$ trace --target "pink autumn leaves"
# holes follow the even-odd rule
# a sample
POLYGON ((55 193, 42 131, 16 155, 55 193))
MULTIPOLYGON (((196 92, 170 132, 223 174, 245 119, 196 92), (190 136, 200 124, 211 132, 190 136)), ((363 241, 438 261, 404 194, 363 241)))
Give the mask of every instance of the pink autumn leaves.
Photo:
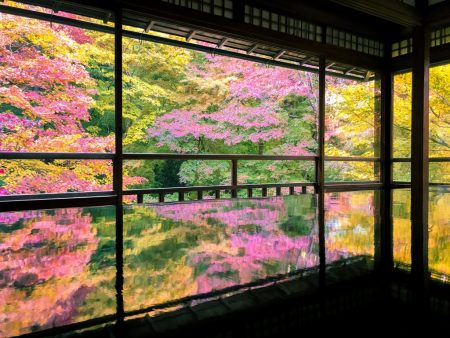
POLYGON ((39 118, 45 121, 51 121, 66 132, 80 132, 76 128, 78 120, 86 120, 90 118, 88 110, 93 101, 91 96, 96 92, 87 88, 95 86, 88 73, 81 64, 60 58, 51 58, 38 52, 36 47, 18 46, 19 50, 12 52, 5 46, 1 50, 0 62, 8 67, 0 67, 0 101, 14 106, 22 110, 24 114, 34 118, 39 118))
MULTIPOLYGON (((207 111, 200 105, 194 105, 188 109, 177 109, 156 118, 154 125, 148 129, 149 136, 156 138, 158 147, 168 147, 171 151, 180 152, 201 152, 201 139, 220 141, 229 146, 235 145, 245 142, 256 144, 262 144, 272 141, 282 141, 287 134, 288 121, 286 114, 282 114, 282 100, 289 95, 301 96, 314 99, 315 94, 307 82, 305 73, 288 69, 271 67, 264 65, 241 60, 223 57, 213 57, 205 55, 206 65, 199 67, 191 66, 190 70, 202 81, 214 81, 224 84, 228 90, 225 98, 218 98, 218 103, 216 107, 207 111)), ((292 151, 292 155, 304 155, 311 154, 305 149, 310 146, 310 142, 298 142, 283 150, 292 151)), ((315 120, 310 115, 304 118, 315 120)))
POLYGON ((222 111, 212 113, 191 111, 187 110, 175 110, 158 118, 154 126, 148 130, 150 136, 158 138, 158 146, 162 146, 167 145, 173 151, 178 151, 183 152, 183 148, 179 146, 177 140, 184 138, 193 138, 197 140, 203 137, 212 140, 221 140, 227 145, 233 145, 247 141, 255 143, 262 141, 278 140, 282 138, 284 133, 285 122, 280 120, 272 108, 263 106, 255 107, 236 106, 226 106, 222 111))
MULTIPOLYGON (((22 117, 18 117, 11 112, 3 112, 0 124, 6 132, 2 139, 1 151, 62 151, 91 151, 92 145, 96 144, 92 139, 86 143, 86 150, 77 140, 87 137, 80 122, 90 120, 89 109, 94 103, 92 96, 96 94, 95 83, 83 65, 69 56, 63 57, 45 55, 40 48, 26 41, 22 31, 18 31, 8 44, 0 45, 0 103, 21 111, 22 117), (64 149, 78 144, 75 149, 64 149), (51 128, 44 128, 44 124, 50 124, 51 128)), ((111 138, 108 145, 95 146, 95 151, 112 150, 111 138)), ((45 29, 39 26, 35 29, 45 29)))

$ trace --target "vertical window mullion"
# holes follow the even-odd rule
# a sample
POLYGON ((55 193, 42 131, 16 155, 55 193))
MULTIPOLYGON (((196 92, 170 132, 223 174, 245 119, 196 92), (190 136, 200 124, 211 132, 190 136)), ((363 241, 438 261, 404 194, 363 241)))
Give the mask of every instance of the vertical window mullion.
POLYGON ((123 131, 122 124, 122 113, 123 99, 122 95, 123 83, 123 70, 122 39, 123 35, 122 18, 122 8, 118 6, 115 12, 115 23, 114 34, 115 48, 114 52, 115 60, 114 59, 115 67, 115 130, 115 159, 113 165, 113 188, 116 195, 116 241, 115 245, 116 251, 116 280, 115 285, 116 293, 117 321, 120 325, 124 320, 123 284, 124 283, 123 274, 123 158, 122 135, 123 131))

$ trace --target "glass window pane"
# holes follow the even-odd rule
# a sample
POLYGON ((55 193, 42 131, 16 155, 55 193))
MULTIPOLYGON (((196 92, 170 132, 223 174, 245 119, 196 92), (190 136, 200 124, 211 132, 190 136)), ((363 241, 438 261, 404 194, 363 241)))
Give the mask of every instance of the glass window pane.
POLYGON ((379 147, 380 117, 377 100, 378 102, 379 92, 376 87, 376 81, 357 81, 328 76, 326 78, 326 109, 325 154, 328 156, 346 156, 375 157, 379 155, 379 147))
POLYGON ((411 263, 411 189, 394 189, 392 193, 393 195, 392 205, 393 227, 393 252, 394 262, 409 266, 411 263))
POLYGON ((124 152, 214 153, 306 155, 315 154, 317 149, 316 134, 316 116, 318 101, 318 75, 311 73, 184 49, 177 47, 124 38, 124 152))
POLYGON ((87 320, 115 313, 115 208, 106 206, 91 208, 76 208, 0 213, 0 311, 2 315, 0 330, 3 336, 15 336, 87 320))
MULTIPOLYGON (((36 194, 45 193, 86 192, 105 191, 112 190, 112 160, 0 160, 0 195, 36 194)), ((124 177, 124 179, 127 183, 136 179, 124 177)))
POLYGON ((393 163, 393 181, 400 182, 410 182, 411 180, 411 163, 409 162, 397 162, 393 163))
MULTIPOLYGON (((2 34, 0 45, 0 151, 15 152, 114 152, 114 72, 113 68, 114 52, 114 35, 90 31, 79 28, 0 13, 0 27, 2 34)), ((75 17, 67 13, 67 17, 75 17)))
POLYGON ((450 108, 449 104, 450 100, 449 76, 448 75, 450 71, 450 64, 430 68, 430 99, 429 103, 430 107, 430 117, 429 121, 430 125, 429 130, 430 134, 429 139, 429 151, 430 157, 450 157, 450 108))
POLYGON ((325 182, 359 182, 379 181, 379 164, 374 162, 352 161, 343 162, 339 161, 325 161, 325 182))
POLYGON ((349 192, 329 193, 325 194, 325 223, 326 259, 327 263, 356 256, 369 256, 373 257, 375 244, 374 231, 378 216, 379 208, 376 196, 379 192, 369 191, 355 191, 349 192))
POLYGON ((412 73, 405 73, 403 74, 394 75, 394 88, 393 111, 393 157, 407 158, 411 157, 411 125, 412 103, 412 73))
POLYGON ((281 161, 238 161, 238 184, 253 184, 276 183, 289 183, 314 182, 315 178, 315 164, 311 161, 281 161))
POLYGON ((130 206, 124 208, 124 233, 126 245, 124 256, 125 264, 124 271, 125 275, 124 296, 126 310, 141 309, 152 305, 245 283, 314 266, 319 265, 316 211, 316 197, 312 195, 305 195, 276 197, 263 199, 241 199, 176 203, 142 206, 130 206))
POLYGON ((450 191, 446 188, 434 187, 430 189, 429 200, 429 267, 433 278, 438 278, 447 282, 450 275, 450 200, 450 191))
POLYGON ((430 162, 429 165, 429 178, 431 183, 443 183, 450 184, 450 162, 430 162))
MULTIPOLYGON (((450 270, 450 264, 448 260, 450 256, 448 241, 450 225, 449 220, 448 210, 450 210, 450 194, 446 188, 432 187, 429 194, 429 250, 428 254, 429 266, 433 278, 437 278, 447 280, 450 270)), ((393 210, 394 232, 394 259, 396 263, 400 263, 401 267, 408 268, 411 264, 411 212, 410 207, 411 189, 397 189, 393 191, 393 210)))
POLYGON ((136 180, 135 184, 129 185, 128 188, 136 189, 137 188, 163 188, 189 186, 231 185, 231 161, 213 160, 128 160, 124 162, 124 171, 136 180))

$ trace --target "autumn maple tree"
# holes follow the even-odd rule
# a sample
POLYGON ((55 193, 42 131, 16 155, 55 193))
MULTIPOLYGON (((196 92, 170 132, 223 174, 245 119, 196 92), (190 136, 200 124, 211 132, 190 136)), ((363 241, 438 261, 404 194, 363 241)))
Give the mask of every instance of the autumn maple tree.
MULTIPOLYGON (((101 44, 96 45, 93 37, 83 30, 34 20, 32 26, 27 19, 0 14, 0 29, 2 33, 0 40, 0 151, 9 152, 112 152, 114 145, 113 131, 104 136, 90 131, 86 127, 99 104, 96 100, 103 96, 98 91, 97 81, 89 72, 89 65, 84 63, 82 52, 89 46, 90 50, 100 50, 101 44)), ((2 171, 0 193, 5 194, 23 193, 109 190, 112 186, 112 161, 81 161, 59 160, 48 161, 30 160, 2 160, 0 164, 2 171)), ((139 178, 125 177, 125 183, 137 183, 143 181, 139 178)))

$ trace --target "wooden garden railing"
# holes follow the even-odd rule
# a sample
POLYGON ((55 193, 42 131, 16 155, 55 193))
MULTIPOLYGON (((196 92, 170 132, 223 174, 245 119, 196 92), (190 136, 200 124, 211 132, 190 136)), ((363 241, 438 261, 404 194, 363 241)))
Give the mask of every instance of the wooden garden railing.
MULTIPOLYGON (((288 188, 288 195, 294 195, 296 186, 301 188, 301 194, 307 194, 307 187, 314 187, 314 191, 317 191, 317 178, 312 182, 269 183, 253 184, 239 184, 238 175, 238 162, 251 160, 258 161, 314 161, 316 170, 317 171, 319 156, 272 155, 252 155, 230 154, 170 154, 156 153, 150 154, 127 153, 123 154, 124 160, 214 160, 230 161, 231 167, 231 171, 230 175, 231 181, 230 185, 199 186, 181 187, 156 188, 124 190, 124 195, 132 195, 137 196, 137 203, 143 203, 145 195, 149 194, 158 195, 158 202, 165 202, 165 196, 168 194, 178 194, 178 201, 184 201, 186 193, 197 192, 197 200, 202 200, 204 191, 214 191, 214 199, 221 199, 221 192, 226 191, 231 192, 231 198, 236 198, 239 191, 246 190, 248 198, 254 197, 254 190, 260 190, 262 198, 268 196, 268 189, 275 188, 275 195, 279 196, 283 194, 282 188, 288 188)), ((354 157, 326 157, 325 161, 337 161, 344 162, 348 161, 371 162, 379 162, 380 158, 354 157)), ((336 183, 330 185, 330 188, 338 188, 346 186, 355 186, 351 183, 336 183)), ((369 184, 371 188, 376 188, 377 182, 360 182, 359 187, 365 183, 369 184)))
POLYGON ((183 187, 153 188, 124 190, 124 195, 136 195, 138 203, 143 203, 144 195, 149 194, 154 194, 158 195, 158 202, 165 202, 165 196, 168 194, 178 194, 178 201, 184 201, 186 193, 197 192, 197 200, 202 200, 204 191, 214 191, 214 199, 220 199, 223 192, 229 192, 232 199, 238 197, 238 192, 242 190, 247 190, 247 197, 253 197, 253 193, 255 189, 260 189, 263 197, 267 197, 269 188, 275 188, 277 197, 282 194, 282 188, 289 188, 289 195, 295 194, 295 187, 301 187, 301 193, 306 193, 308 186, 315 187, 315 182, 276 183, 254 184, 238 184, 238 162, 251 160, 256 161, 317 161, 317 156, 267 155, 214 154, 130 154, 123 154, 125 160, 200 160, 204 161, 213 160, 229 161, 231 170, 230 175, 230 185, 195 186, 183 187))
MULTIPOLYGON (((137 196, 138 203, 143 203, 145 194, 158 195, 158 202, 166 202, 167 194, 178 194, 177 201, 184 201, 188 193, 195 192, 197 201, 203 199, 206 191, 214 192, 213 198, 218 199, 223 198, 226 191, 227 197, 236 198, 239 191, 246 191, 246 197, 255 197, 255 191, 259 190, 262 197, 268 196, 268 189, 274 189, 277 196, 285 194, 292 195, 296 193, 296 188, 300 188, 300 194, 308 193, 307 187, 312 187, 316 193, 318 187, 317 178, 317 172, 319 156, 267 155, 215 154, 179 154, 155 153, 149 154, 125 153, 121 155, 124 160, 214 160, 230 161, 231 166, 230 179, 231 184, 227 185, 195 186, 137 189, 123 190, 123 195, 137 196), (250 184, 238 184, 238 169, 239 161, 268 161, 310 161, 315 163, 316 176, 313 182, 293 182, 250 184)), ((26 195, 0 196, 0 205, 7 211, 62 207, 91 206, 114 204, 116 196, 115 190, 96 192, 75 192, 26 195)), ((114 161, 118 156, 113 153, 37 153, 15 152, 3 152, 0 157, 4 160, 105 160, 114 161)), ((325 191, 366 190, 383 188, 383 184, 377 181, 369 182, 326 182, 324 186, 325 191)), ((365 162, 380 163, 380 158, 374 157, 327 157, 323 158, 327 162, 365 162)), ((388 186, 393 189, 410 187, 412 183, 394 181, 388 186)), ((450 157, 430 157, 429 163, 450 163, 450 157)), ((411 158, 392 158, 390 163, 411 163, 411 158)), ((430 182, 429 186, 440 186, 444 188, 450 188, 450 182, 430 182)))
MULTIPOLYGON (((187 193, 196 192, 196 200, 202 200, 206 191, 214 192, 213 198, 218 199, 222 198, 225 191, 232 198, 238 197, 238 192, 243 190, 247 192, 246 197, 254 197, 255 190, 260 190, 262 198, 268 196, 268 189, 275 189, 275 195, 279 196, 285 194, 292 195, 296 193, 296 188, 300 188, 300 194, 308 193, 307 187, 312 187, 314 192, 318 192, 317 172, 320 156, 315 156, 230 154, 187 154, 165 153, 124 153, 119 155, 112 153, 39 153, 10 152, 1 154, 0 158, 6 160, 105 160, 116 161, 119 156, 122 161, 127 160, 215 160, 230 161, 231 166, 230 179, 231 184, 223 185, 155 188, 121 190, 122 195, 137 196, 137 203, 143 203, 145 194, 158 195, 158 202, 165 202, 167 194, 178 194, 177 201, 184 201, 187 193), (309 161, 314 162, 315 170, 315 177, 313 182, 286 182, 278 183, 238 184, 238 169, 239 161, 309 161)), ((17 210, 25 210, 39 208, 90 206, 113 204, 117 195, 116 190, 96 192, 72 192, 52 194, 19 195, 9 196, 0 196, 0 204, 10 211, 17 210)), ((325 182, 325 191, 363 190, 372 189, 380 189, 383 185, 378 180, 369 182, 325 182)), ((325 157, 325 161, 350 162, 365 162, 380 163, 380 158, 372 157, 325 157)))

